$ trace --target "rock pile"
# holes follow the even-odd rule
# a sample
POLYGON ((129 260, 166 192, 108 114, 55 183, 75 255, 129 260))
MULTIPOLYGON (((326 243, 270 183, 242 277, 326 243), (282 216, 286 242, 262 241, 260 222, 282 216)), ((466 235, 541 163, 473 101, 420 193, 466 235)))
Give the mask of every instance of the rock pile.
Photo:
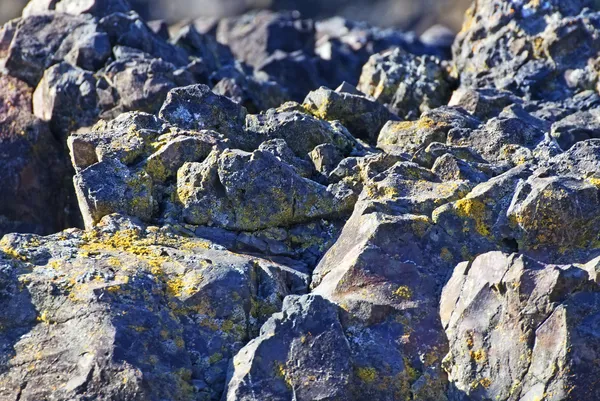
POLYGON ((0 400, 410 400, 429 401, 596 400, 600 398, 600 217, 600 94, 596 86, 600 12, 596 1, 475 1, 454 44, 452 61, 439 58, 447 49, 405 40, 410 36, 340 20, 313 22, 292 13, 261 12, 208 25, 195 21, 168 33, 164 25, 144 23, 123 1, 31 1, 21 18, 7 23, 0 32, 1 85, 0 160, 6 183, 0 196, 0 233, 9 233, 0 240, 0 400))

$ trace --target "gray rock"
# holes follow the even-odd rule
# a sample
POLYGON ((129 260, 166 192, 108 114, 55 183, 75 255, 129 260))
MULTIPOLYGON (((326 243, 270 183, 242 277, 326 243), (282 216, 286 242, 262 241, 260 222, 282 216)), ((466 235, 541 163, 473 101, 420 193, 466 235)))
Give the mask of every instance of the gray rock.
POLYGON ((399 118, 391 113, 382 105, 363 96, 330 90, 322 86, 318 90, 310 92, 304 100, 303 107, 309 112, 319 118, 330 121, 335 120, 339 120, 350 132, 354 136, 364 140, 372 144, 376 142, 379 132, 386 122, 390 120, 396 120, 399 118))
POLYGON ((336 400, 348 399, 350 395, 350 384, 353 374, 351 362, 350 347, 339 318, 340 308, 317 295, 286 296, 281 312, 275 314, 263 325, 259 336, 251 341, 236 355, 230 368, 226 389, 223 399, 230 401, 239 401, 260 399, 279 400, 297 399, 298 401, 319 399, 336 400))
POLYGON ((352 199, 348 194, 336 195, 331 189, 305 178, 300 177, 294 169, 281 161, 271 153, 258 150, 252 153, 235 150, 226 150, 221 153, 213 152, 203 163, 187 163, 178 171, 177 195, 183 206, 183 216, 186 222, 193 224, 205 224, 209 223, 226 228, 251 231, 268 227, 286 226, 323 218, 339 218, 350 210, 353 204, 352 199))
POLYGON ((421 113, 447 104, 451 94, 452 83, 447 72, 438 59, 432 56, 415 56, 401 49, 394 49, 381 54, 373 55, 363 69, 358 86, 358 90, 376 99, 380 102, 387 105, 392 112, 405 119, 416 119, 421 113))
POLYGON ((131 220, 111 216, 102 220, 101 227, 91 231, 70 230, 47 237, 28 235, 8 235, 0 242, 0 304, 9 306, 1 309, 0 359, 3 363, 0 372, 0 398, 44 399, 71 400, 87 395, 104 400, 119 399, 142 400, 185 399, 218 400, 222 393, 229 361, 251 337, 256 335, 261 324, 282 305, 282 301, 294 288, 302 293, 307 289, 298 286, 298 279, 308 280, 306 274, 289 267, 255 257, 236 255, 200 238, 186 238, 166 228, 145 227, 131 220))
POLYGON ((91 14, 96 17, 100 17, 117 12, 128 12, 130 7, 126 0, 31 0, 27 5, 23 11, 23 17, 27 17, 31 15, 39 14, 51 11, 55 11, 61 13, 76 15, 85 14, 91 14))
POLYGON ((67 137, 69 133, 79 128, 93 125, 97 121, 98 111, 98 97, 96 91, 96 81, 93 74, 66 63, 59 63, 46 70, 43 77, 33 95, 33 112, 40 119, 48 122, 53 133, 62 139, 67 137))
POLYGON ((93 25, 88 28, 93 28, 94 22, 90 16, 73 16, 56 13, 45 13, 47 14, 36 15, 20 19, 16 25, 6 56, 4 64, 9 74, 24 81, 34 87, 38 84, 45 70, 53 64, 62 60, 55 60, 55 54, 65 39, 72 33, 78 33, 78 29, 86 25, 93 25))
POLYGON ((594 110, 584 111, 572 114, 558 121, 553 124, 551 134, 556 140, 559 145, 563 150, 567 150, 573 146, 577 142, 593 138, 600 138, 600 109, 592 109, 594 110))
POLYGON ((81 213, 86 227, 91 228, 99 222, 102 217, 114 213, 121 213, 140 218, 145 221, 151 221, 155 206, 152 190, 152 178, 144 171, 132 172, 124 165, 117 160, 107 159, 92 165, 78 172, 73 179, 81 213))
POLYGON ((216 95, 205 85, 195 85, 186 87, 174 89, 170 91, 165 102, 160 110, 159 116, 164 120, 183 129, 196 130, 208 129, 217 131, 232 142, 233 146, 245 149, 252 148, 254 144, 258 145, 255 140, 245 134, 243 128, 246 115, 246 110, 241 106, 222 96, 216 95))
POLYGON ((248 115, 246 119, 246 131, 255 137, 264 140, 275 138, 284 139, 288 145, 298 157, 305 158, 316 146, 329 143, 337 147, 342 154, 347 155, 360 146, 344 126, 336 122, 327 122, 298 111, 287 111, 276 109, 271 109, 264 113, 257 115, 248 115))
POLYGON ((600 297, 598 285, 589 279, 588 273, 580 267, 569 265, 563 266, 545 265, 521 255, 492 252, 480 256, 472 262, 463 262, 457 266, 441 297, 440 316, 450 342, 450 352, 443 361, 451 382, 449 400, 484 400, 488 399, 507 400, 545 398, 556 400, 578 399, 591 400, 598 396, 598 389, 591 382, 598 367, 593 361, 600 345, 595 335, 600 297))

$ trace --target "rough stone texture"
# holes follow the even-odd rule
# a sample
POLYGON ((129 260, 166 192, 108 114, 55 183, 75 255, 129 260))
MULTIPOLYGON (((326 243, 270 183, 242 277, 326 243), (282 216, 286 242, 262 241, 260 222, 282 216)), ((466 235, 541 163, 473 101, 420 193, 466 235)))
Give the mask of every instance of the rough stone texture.
POLYGON ((364 96, 342 92, 334 91, 325 88, 321 88, 308 94, 303 103, 303 107, 312 114, 324 120, 339 120, 349 131, 354 136, 370 143, 375 143, 379 132, 386 122, 398 119, 398 117, 391 113, 383 106, 371 100, 364 96))
POLYGON ((600 345, 597 338, 600 296, 598 284, 591 280, 587 270, 595 265, 545 265, 527 257, 496 252, 490 252, 480 256, 472 262, 464 262, 458 265, 441 295, 440 316, 450 342, 450 352, 444 360, 444 366, 453 385, 449 394, 449 400, 503 400, 536 399, 558 400, 593 399, 600 394, 594 382, 598 367, 595 361, 600 345))
POLYGON ((463 29, 458 35, 453 48, 456 73, 460 75, 462 85, 468 87, 493 87, 510 90, 520 95, 549 100, 564 99, 582 90, 593 88, 597 80, 595 62, 600 44, 598 33, 600 21, 598 13, 582 12, 585 8, 597 11, 598 3, 592 0, 570 1, 514 1, 476 0, 466 13, 463 29))
POLYGON ((285 295, 306 291, 307 273, 258 258, 232 254, 206 240, 188 238, 175 234, 167 228, 147 227, 118 216, 106 217, 93 231, 70 230, 47 237, 22 234, 5 236, 0 245, 1 333, 0 346, 0 398, 5 399, 76 399, 87 396, 105 400, 121 399, 142 400, 178 399, 183 400, 218 400, 224 384, 228 362, 271 313, 279 309, 285 295))
POLYGON ((373 55, 363 68, 358 87, 361 92, 373 97, 383 104, 387 105, 392 112, 405 119, 416 119, 422 112, 446 105, 451 93, 452 83, 447 71, 438 59, 432 56, 416 56, 401 49, 396 49, 379 54, 373 55))
POLYGON ((439 27, 421 35, 337 19, 314 22, 294 13, 263 12, 224 20, 184 21, 169 28, 163 20, 147 23, 120 0, 53 1, 34 0, 25 16, 0 28, 0 166, 3 173, 0 197, 0 234, 16 231, 55 235, 8 234, 0 242, 0 399, 16 400, 214 400, 548 401, 597 399, 600 256, 600 140, 598 136, 598 14, 596 1, 475 1, 448 62, 448 32, 439 27), (82 213, 86 229, 59 230, 77 225, 73 215, 82 213), (74 182, 80 209, 68 197, 74 182), (66 168, 69 152, 73 171, 66 168))
POLYGON ((64 186, 64 180, 68 173, 68 160, 61 150, 61 145, 52 135, 47 125, 33 115, 31 107, 32 91, 24 82, 7 75, 0 75, 0 169, 2 173, 2 181, 0 195, 0 235, 15 231, 32 232, 42 234, 52 233, 69 224, 76 224, 77 219, 59 212, 69 201, 69 193, 64 186))

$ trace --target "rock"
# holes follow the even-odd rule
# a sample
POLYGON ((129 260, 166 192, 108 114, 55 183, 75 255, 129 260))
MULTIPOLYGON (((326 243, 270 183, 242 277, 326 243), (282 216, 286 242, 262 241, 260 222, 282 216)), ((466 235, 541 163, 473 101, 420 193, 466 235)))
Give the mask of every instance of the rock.
POLYGON ((558 260, 561 254, 574 253, 597 248, 598 235, 596 229, 596 208, 599 201, 598 188, 596 181, 587 181, 580 178, 560 177, 546 177, 532 176, 517 187, 510 207, 507 212, 507 216, 520 250, 536 256, 539 260, 558 260))
POLYGON ((309 57, 304 53, 300 51, 289 53, 277 50, 256 67, 257 70, 266 74, 285 88, 291 100, 301 102, 310 91, 319 87, 325 83, 318 70, 318 66, 315 60, 309 57))
POLYGON ((78 172, 73 179, 81 212, 86 227, 91 228, 100 221, 102 217, 114 213, 121 213, 136 217, 148 222, 151 221, 155 206, 152 191, 152 181, 149 175, 144 171, 130 172, 125 165, 116 160, 108 159, 92 165, 78 172))
POLYGON ((101 72, 111 87, 103 90, 114 93, 113 101, 103 107, 106 111, 114 107, 121 111, 139 111, 151 113, 155 113, 159 111, 170 90, 175 88, 181 84, 186 85, 193 83, 193 79, 177 76, 177 68, 173 65, 145 54, 135 58, 125 57, 121 60, 119 58, 104 68, 101 72))
POLYGON ((553 124, 551 134, 556 140, 559 145, 563 150, 567 150, 573 146, 577 142, 593 138, 600 138, 600 109, 593 109, 588 111, 584 111, 572 114, 558 121, 553 124))
POLYGON ((68 215, 72 210, 70 206, 71 196, 70 183, 64 181, 68 174, 68 161, 61 151, 61 145, 53 136, 46 123, 36 118, 31 110, 32 90, 23 82, 8 75, 0 75, 0 168, 2 172, 2 191, 0 191, 0 235, 12 232, 31 232, 45 234, 57 231, 69 225, 77 224, 76 215, 68 215), (66 209, 65 213, 57 212, 66 209))
POLYGON ((236 58, 254 67, 258 67, 268 58, 277 51, 288 53, 299 51, 311 54, 314 50, 314 27, 312 21, 301 19, 297 13, 290 12, 284 13, 275 13, 267 11, 262 11, 254 14, 250 14, 236 18, 225 19, 220 22, 217 29, 217 41, 229 47, 236 58))
POLYGON ((599 45, 597 31, 600 24, 600 16, 592 12, 582 12, 586 6, 597 11, 597 5, 592 1, 573 1, 560 0, 549 2, 521 2, 510 4, 500 1, 490 1, 480 4, 475 4, 467 11, 462 31, 458 35, 453 48, 454 61, 456 73, 460 75, 462 86, 479 88, 490 87, 509 90, 518 95, 549 100, 565 99, 582 90, 589 89, 590 80, 595 81, 592 71, 584 72, 589 60, 596 58, 599 45), (584 79, 574 79, 572 72, 581 72, 584 79))
POLYGON ((579 267, 571 265, 560 266, 543 264, 524 256, 491 252, 480 256, 472 262, 463 262, 457 266, 441 297, 440 316, 450 342, 450 351, 443 362, 451 383, 449 400, 479 400, 490 399, 505 400, 547 397, 551 399, 591 399, 597 396, 598 390, 590 381, 597 367, 592 358, 598 351, 598 342, 594 335, 600 297, 598 285, 590 280, 586 271, 579 267))
POLYGON ((205 85, 194 85, 186 87, 174 89, 170 91, 159 113, 160 118, 183 129, 196 130, 208 129, 217 131, 232 142, 234 146, 247 149, 257 142, 247 138, 243 130, 246 113, 246 109, 224 97, 215 94, 205 85))
POLYGON ((340 320, 338 307, 317 295, 286 296, 281 312, 274 314, 261 329, 260 335, 247 344, 235 357, 230 368, 224 400, 239 401, 255 399, 286 400, 293 398, 299 400, 332 399, 347 399, 351 394, 350 389, 353 373, 351 363, 350 346, 346 337, 340 320))
POLYGON ((454 91, 447 105, 455 107, 461 107, 479 119, 484 120, 495 117, 506 107, 513 104, 521 104, 522 100, 508 91, 492 89, 474 89, 461 87, 454 91))
POLYGON ((324 144, 333 144, 344 156, 361 147, 343 125, 336 122, 327 122, 298 111, 281 111, 277 109, 271 109, 264 113, 257 115, 248 115, 246 119, 246 131, 253 136, 265 140, 275 138, 284 139, 297 156, 303 158, 317 146, 324 144))
POLYGON ((363 69, 358 86, 360 91, 382 103, 387 105, 391 111, 404 119, 416 119, 423 112, 447 104, 451 94, 452 84, 447 72, 438 59, 432 56, 415 56, 400 49, 395 49, 371 57, 363 69))
POLYGON ((480 122, 461 109, 443 107, 423 113, 420 119, 416 121, 389 121, 382 129, 377 140, 377 147, 383 149, 386 153, 403 154, 412 154, 434 142, 439 142, 443 143, 447 142, 448 136, 451 131, 462 132, 470 132, 480 124, 480 122))
POLYGON ((165 41, 155 34, 135 12, 129 12, 128 14, 120 13, 115 13, 108 15, 100 20, 98 24, 108 35, 113 46, 119 46, 137 49, 152 56, 152 57, 174 65, 180 67, 188 65, 188 56, 183 48, 179 48, 165 41))
POLYGON ((58 0, 31 0, 27 5, 23 11, 23 17, 25 17, 50 11, 75 15, 86 14, 91 14, 96 17, 101 17, 118 12, 125 13, 129 11, 130 7, 126 0, 58 0))
POLYGON ((323 87, 308 94, 304 101, 303 106, 307 111, 319 118, 330 121, 335 120, 339 120, 355 137, 360 138, 372 144, 376 142, 379 132, 386 122, 390 120, 397 120, 398 118, 387 110, 385 107, 378 103, 374 102, 363 96, 329 90, 323 87))
POLYGON ((62 400, 77 398, 83 393, 95 397, 157 400, 169 398, 218 400, 222 393, 229 361, 272 313, 280 308, 284 297, 291 294, 299 279, 304 281, 304 289, 296 288, 301 292, 306 291, 307 274, 260 258, 233 254, 206 240, 181 236, 166 228, 146 227, 127 219, 111 216, 103 219, 99 227, 91 231, 69 230, 47 237, 13 234, 5 237, 0 244, 0 287, 6 295, 0 302, 10 302, 12 308, 1 308, 0 319, 2 325, 0 360, 4 362, 0 371, 0 399, 11 399, 19 395, 32 399, 52 397, 62 400))
POLYGON ((186 222, 199 225, 211 223, 218 226, 231 229, 252 231, 269 227, 288 226, 322 218, 339 218, 353 207, 351 198, 339 197, 328 188, 308 179, 300 177, 294 169, 276 158, 272 153, 258 150, 252 153, 235 150, 226 150, 221 153, 212 153, 203 163, 187 163, 178 171, 177 196, 183 207, 183 216, 186 222))
MULTIPOLYGON (((53 64, 61 61, 55 59, 55 54, 71 32, 77 34, 79 29, 86 25, 95 24, 90 16, 73 16, 55 13, 45 13, 47 14, 35 15, 20 19, 17 24, 8 49, 5 61, 5 67, 9 74, 25 82, 33 87, 37 85, 45 70, 53 64)), ((74 49, 70 51, 78 51, 74 49)))
POLYGON ((53 66, 47 70, 33 95, 33 112, 40 119, 48 122, 53 133, 62 139, 67 137, 69 133, 79 128, 93 125, 96 121, 99 113, 98 106, 98 97, 96 91, 96 80, 92 74, 66 63, 61 63, 53 66))
POLYGON ((286 90, 280 85, 265 74, 258 72, 250 72, 244 71, 241 65, 237 64, 234 66, 227 66, 212 74, 210 78, 213 82, 217 81, 212 91, 217 94, 222 95, 245 107, 249 113, 258 113, 266 110, 270 108, 275 108, 289 100, 289 96, 286 90))

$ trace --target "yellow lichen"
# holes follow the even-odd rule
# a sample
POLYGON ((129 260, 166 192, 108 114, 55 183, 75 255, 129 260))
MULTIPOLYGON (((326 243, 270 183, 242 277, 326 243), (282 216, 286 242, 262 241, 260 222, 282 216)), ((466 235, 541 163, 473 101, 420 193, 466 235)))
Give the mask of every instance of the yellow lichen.
POLYGON ((411 299, 413 294, 411 290, 406 285, 402 285, 397 288, 393 293, 395 296, 405 299, 411 299))
POLYGON ((486 217, 486 206, 481 200, 470 198, 459 199, 455 204, 455 208, 459 216, 469 218, 474 221, 476 231, 481 235, 486 236, 490 236, 490 230, 485 221, 486 217))
POLYGON ((377 372, 375 368, 371 367, 358 367, 355 372, 357 377, 362 381, 366 383, 373 383, 377 378, 377 372))

